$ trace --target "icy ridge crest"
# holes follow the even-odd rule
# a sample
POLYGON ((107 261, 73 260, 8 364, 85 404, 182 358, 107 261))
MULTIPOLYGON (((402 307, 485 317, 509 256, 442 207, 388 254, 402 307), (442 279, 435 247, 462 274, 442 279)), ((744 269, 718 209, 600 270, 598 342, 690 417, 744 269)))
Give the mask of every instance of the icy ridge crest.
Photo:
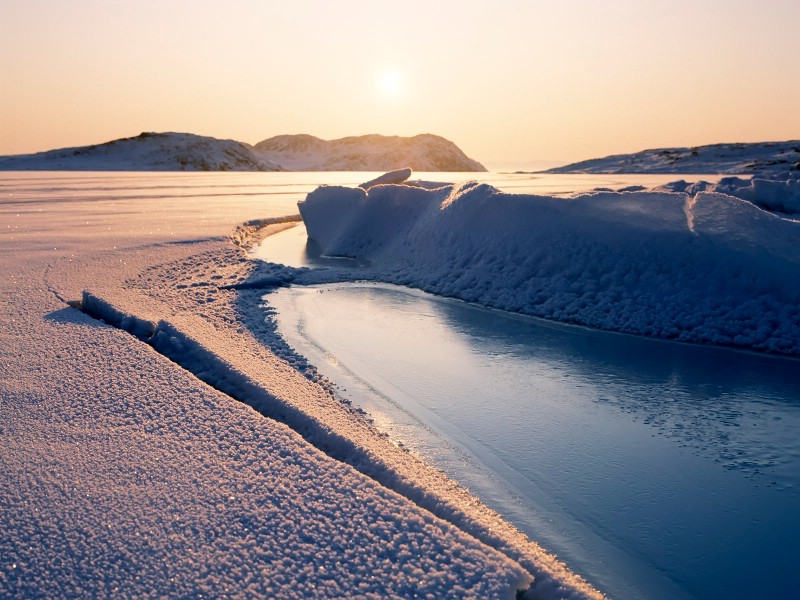
POLYGON ((470 183, 431 190, 403 185, 378 185, 368 190, 325 186, 309 194, 299 207, 309 235, 326 254, 359 258, 373 265, 368 277, 524 314, 608 330, 688 342, 716 344, 794 355, 800 354, 800 251, 795 242, 800 234, 800 223, 765 211, 743 199, 714 191, 701 191, 694 195, 676 191, 606 192, 586 194, 567 199, 543 196, 504 194, 489 185, 470 183))

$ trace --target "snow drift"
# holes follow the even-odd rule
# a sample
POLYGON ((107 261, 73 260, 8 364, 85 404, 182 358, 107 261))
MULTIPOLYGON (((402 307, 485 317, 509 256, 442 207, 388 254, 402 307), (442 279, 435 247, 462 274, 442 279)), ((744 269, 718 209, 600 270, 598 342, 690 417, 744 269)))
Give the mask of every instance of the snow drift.
POLYGON ((765 211, 743 199, 716 192, 602 192, 567 198, 505 194, 490 186, 473 182, 431 190, 401 185, 379 185, 368 190, 321 186, 298 205, 309 235, 325 254, 368 260, 372 268, 363 277, 422 288, 427 291, 539 317, 615 331, 689 342, 727 345, 786 354, 800 354, 800 250, 795 243, 800 235, 800 223, 765 211))

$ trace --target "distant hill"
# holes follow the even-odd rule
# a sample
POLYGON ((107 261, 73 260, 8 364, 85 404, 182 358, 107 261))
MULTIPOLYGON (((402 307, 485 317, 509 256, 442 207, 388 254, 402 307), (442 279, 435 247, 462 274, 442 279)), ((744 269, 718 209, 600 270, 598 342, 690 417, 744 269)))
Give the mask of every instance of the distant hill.
POLYGON ((269 171, 282 170, 278 166, 253 153, 251 146, 231 140, 224 140, 184 133, 143 133, 135 137, 120 139, 95 145, 54 150, 32 154, 0 157, 0 170, 63 170, 86 171, 269 171))
POLYGON ((604 158, 593 159, 547 170, 546 173, 629 174, 643 173, 664 174, 748 174, 785 179, 794 173, 800 176, 800 140, 781 142, 743 143, 727 143, 685 148, 670 148, 646 150, 638 153, 608 156, 604 158))
POLYGON ((427 134, 410 137, 367 135, 327 141, 308 135, 283 135, 264 140, 255 146, 231 140, 224 140, 185 133, 143 133, 137 136, 89 146, 52 150, 33 154, 0 156, 0 170, 141 171, 323 171, 340 170, 363 171, 388 171, 409 166, 416 171, 486 171, 481 164, 467 157, 454 143, 435 135, 427 134))
POLYGON ((323 140, 310 135, 282 135, 267 139, 255 145, 254 150, 258 155, 291 171, 387 171, 408 167, 416 171, 487 171, 484 166, 467 156, 452 142, 442 137, 430 134, 423 134, 411 137, 387 136, 375 134, 349 137, 333 140, 323 140))

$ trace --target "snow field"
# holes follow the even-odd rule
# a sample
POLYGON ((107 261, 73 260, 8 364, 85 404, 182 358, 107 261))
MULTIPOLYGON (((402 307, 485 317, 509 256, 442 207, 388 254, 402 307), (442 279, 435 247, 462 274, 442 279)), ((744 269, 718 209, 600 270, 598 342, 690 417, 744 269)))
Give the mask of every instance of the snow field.
POLYGON ((719 192, 682 193, 649 191, 592 193, 570 198, 505 194, 490 186, 473 182, 430 190, 400 185, 375 186, 367 191, 359 188, 320 187, 298 205, 309 235, 326 254, 367 260, 372 268, 358 276, 416 287, 427 291, 529 315, 604 329, 687 342, 717 344, 793 355, 800 354, 800 251, 794 243, 800 233, 800 222, 766 212, 750 202, 719 192))
MULTIPOLYGON (((191 175, 172 176, 15 175, 1 182, 0 221, 8 227, 0 239, 0 470, 0 597, 234 597, 508 597, 537 577, 531 597, 600 598, 599 594, 452 482, 378 434, 365 419, 265 347, 260 295, 267 276, 293 277, 303 272, 260 270, 226 237, 239 223, 286 214, 284 199, 240 198, 233 192, 221 196, 226 180, 191 175), (141 341, 161 332, 186 356, 213 360, 207 371, 236 383, 255 381, 265 400, 285 405, 361 448, 366 466, 385 464, 388 482, 383 485, 307 442, 296 432, 220 392, 141 341), (163 182, 180 194, 182 183, 208 183, 208 188, 192 190, 192 199, 147 197, 145 187, 163 182), (87 305, 113 323, 135 332, 140 339, 78 311, 82 290, 87 290, 87 305), (426 499, 431 509, 420 507, 415 498, 426 499), (452 516, 449 523, 432 513, 452 516)), ((253 225, 236 230, 232 236, 242 244, 253 225)))
POLYGON ((215 392, 183 372, 165 370, 157 354, 139 351, 119 333, 68 310, 56 327, 90 336, 82 357, 65 357, 64 381, 56 388, 42 392, 4 395, 4 441, 0 474, 4 520, 0 590, 2 597, 115 597, 132 598, 173 596, 286 597, 409 597, 416 593, 438 597, 508 597, 527 582, 525 572, 516 564, 301 441, 296 434, 215 392), (79 384, 102 382, 68 404, 53 404, 79 384), (133 380, 136 394, 119 394, 133 380), (104 358, 105 347, 117 348, 104 358))

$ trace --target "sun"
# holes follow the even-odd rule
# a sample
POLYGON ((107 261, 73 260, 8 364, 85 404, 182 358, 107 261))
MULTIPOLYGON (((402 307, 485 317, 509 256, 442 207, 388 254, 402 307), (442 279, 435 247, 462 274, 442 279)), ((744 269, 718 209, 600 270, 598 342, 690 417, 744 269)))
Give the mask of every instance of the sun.
POLYGON ((404 87, 404 81, 402 76, 398 71, 392 70, 385 70, 378 74, 376 81, 378 90, 383 96, 390 98, 397 98, 402 94, 404 87))

